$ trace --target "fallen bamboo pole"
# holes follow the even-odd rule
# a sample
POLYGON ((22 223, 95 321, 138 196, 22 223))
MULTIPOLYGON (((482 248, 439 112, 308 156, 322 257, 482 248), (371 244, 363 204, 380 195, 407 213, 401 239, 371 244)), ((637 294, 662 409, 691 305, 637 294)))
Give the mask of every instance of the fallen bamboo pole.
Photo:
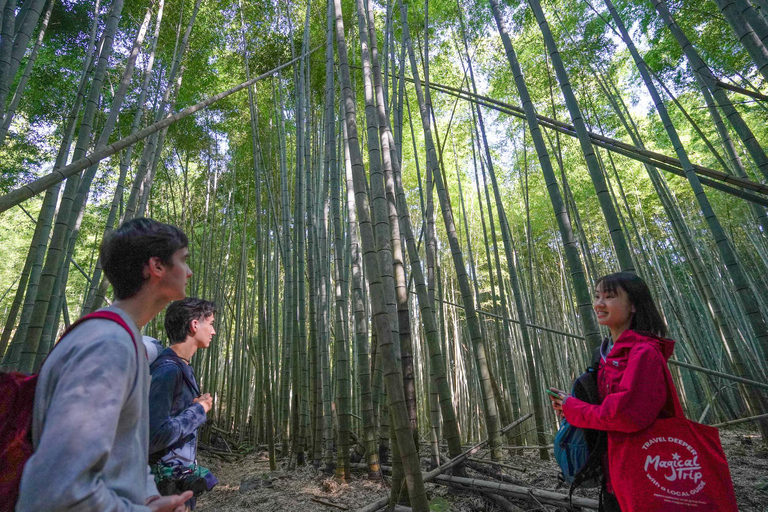
MULTIPOLYGON (((568 495, 546 490, 514 484, 490 481, 473 478, 452 476, 440 474, 435 476, 432 482, 439 485, 449 486, 477 492, 496 494, 563 507, 570 509, 574 508, 598 510, 598 501, 593 499, 575 496, 570 500, 568 495)), ((374 512, 387 505, 388 497, 358 510, 358 512, 374 512)), ((381 466, 382 472, 391 473, 391 466, 381 466)), ((352 467, 366 468, 366 464, 356 464, 352 467)))
POLYGON ((506 464, 500 463, 486 459, 471 457, 468 460, 471 462, 496 466, 502 468, 504 468, 522 472, 526 472, 527 470, 526 468, 522 468, 506 464))
POLYGON ((439 475, 435 478, 434 483, 481 492, 487 492, 529 500, 534 500, 546 504, 569 508, 575 507, 598 510, 598 500, 575 496, 570 501, 568 495, 550 491, 512 484, 470 478, 445 475, 439 475))
POLYGON ((768 417, 768 413, 759 415, 737 419, 710 425, 710 426, 718 428, 728 426, 749 422, 753 421, 757 421, 768 417))
MULTIPOLYGON (((504 473, 499 470, 495 470, 485 465, 476 463, 473 458, 469 458, 464 462, 469 468, 488 477, 495 480, 499 480, 503 482, 519 485, 523 485, 523 482, 509 475, 504 473)), ((441 458, 448 459, 442 453, 441 458)))
MULTIPOLYGON (((438 475, 456 466, 464 461, 488 444, 487 440, 478 444, 469 450, 466 451, 442 465, 425 474, 424 481, 430 481, 438 475)), ((512 423, 501 430, 502 435, 533 416, 532 412, 516 420, 512 423)))
POLYGON ((485 493, 485 495, 504 511, 507 512, 522 512, 522 509, 513 504, 503 497, 495 494, 489 493, 485 493))
MULTIPOLYGON (((448 462, 424 474, 423 479, 424 483, 429 482, 444 472, 460 464, 489 443, 487 439, 452 459, 448 462)), ((385 506, 389 500, 388 495, 358 510, 358 512, 374 512, 385 506)), ((520 418, 519 418, 501 430, 502 435, 533 416, 534 414, 530 413, 520 418)), ((351 467, 365 466, 367 468, 366 464, 351 464, 351 467)), ((384 466, 380 466, 383 470, 384 466)))
POLYGON ((533 450, 546 449, 553 449, 554 445, 549 444, 551 445, 531 446, 509 446, 505 445, 501 448, 504 450, 514 450, 518 449, 520 450, 529 449, 533 450))
POLYGON ((309 499, 314 502, 321 504, 325 506, 342 510, 349 510, 349 507, 347 505, 334 503, 314 496, 309 499))

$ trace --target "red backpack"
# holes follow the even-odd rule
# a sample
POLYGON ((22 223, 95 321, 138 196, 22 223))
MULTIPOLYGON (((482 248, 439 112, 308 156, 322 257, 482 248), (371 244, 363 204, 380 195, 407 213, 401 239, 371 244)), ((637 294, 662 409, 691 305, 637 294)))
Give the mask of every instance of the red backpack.
MULTIPOLYGON (((18 498, 20 482, 25 463, 33 453, 32 437, 31 432, 35 390, 38 379, 38 374, 29 375, 17 372, 0 373, 0 468, 4 468, 0 473, 0 512, 12 512, 18 498)), ((80 318, 65 331, 59 342, 74 328, 86 320, 96 318, 111 320, 117 323, 130 334, 138 355, 138 348, 130 327, 116 312, 100 310, 80 318)))

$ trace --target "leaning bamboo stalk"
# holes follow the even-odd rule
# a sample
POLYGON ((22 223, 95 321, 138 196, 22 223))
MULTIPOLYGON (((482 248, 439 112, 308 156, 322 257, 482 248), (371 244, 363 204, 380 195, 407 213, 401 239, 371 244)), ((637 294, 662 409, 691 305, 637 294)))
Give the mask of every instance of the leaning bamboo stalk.
POLYGON ((133 133, 114 143, 98 148, 91 153, 59 169, 53 171, 47 175, 0 197, 0 213, 30 198, 90 166, 134 144, 188 116, 201 110, 220 100, 248 87, 263 79, 271 76, 275 73, 293 64, 300 59, 311 54, 324 46, 317 46, 306 53, 249 80, 169 116, 143 129, 133 133))
POLYGON ((389 214, 397 292, 398 315, 401 342, 403 350, 403 367, 406 389, 409 401, 409 413, 414 434, 418 429, 413 378, 408 372, 413 372, 412 355, 406 354, 412 351, 407 294, 407 287, 403 270, 403 255, 400 243, 401 232, 405 239, 410 258, 412 274, 416 282, 417 295, 421 292, 419 304, 422 315, 430 360, 430 368, 434 373, 435 381, 439 394, 443 420, 446 425, 446 437, 451 447, 449 451, 453 456, 459 452, 459 431, 452 399, 445 375, 445 367, 437 331, 434 310, 427 296, 423 273, 417 247, 414 240, 413 231, 402 184, 401 163, 396 147, 389 120, 378 53, 373 13, 369 5, 367 10, 369 38, 372 56, 372 72, 377 104, 377 112, 389 214))
POLYGON ((380 140, 381 155, 390 232, 390 241, 397 313, 397 325, 399 334, 404 385, 410 420, 418 450, 418 425, 414 370, 413 344, 411 332, 411 326, 401 233, 397 204, 397 196, 394 175, 399 166, 392 136, 386 98, 383 89, 375 21, 370 4, 366 4, 363 10, 368 22, 362 25, 367 26, 370 49, 371 69, 375 100, 375 110, 380 140))
MULTIPOLYGON (((131 129, 132 132, 137 131, 141 123, 144 113, 146 99, 149 89, 150 80, 155 61, 156 50, 159 38, 159 34, 163 19, 165 0, 160 0, 152 39, 151 46, 144 71, 144 76, 131 129)), ((81 315, 87 314, 100 308, 106 294, 109 283, 102 275, 103 270, 98 260, 91 277, 91 285, 88 291, 81 311, 81 315)), ((111 231, 117 218, 118 209, 123 199, 124 182, 130 164, 134 146, 129 146, 121 156, 119 167, 120 177, 113 196, 113 200, 104 230, 105 235, 111 231)))
MULTIPOLYGON (((695 77, 698 83, 708 109, 711 118, 714 123, 722 144, 731 163, 730 169, 738 176, 742 178, 748 178, 743 162, 736 150, 734 143, 716 106, 715 101, 701 75, 695 73, 695 77)), ((768 233, 768 217, 764 208, 760 208, 751 203, 750 207, 756 220, 762 228, 764 233, 768 233)), ((726 166, 725 170, 730 170, 726 166)))
MULTIPOLYGON (((681 176, 685 174, 674 169, 683 169, 679 159, 632 145, 613 138, 592 132, 588 132, 593 144, 642 162, 652 163, 658 167, 681 176)), ((463 89, 445 85, 440 83, 430 82, 430 88, 452 95, 460 95, 463 99, 486 106, 500 112, 524 119, 525 113, 522 107, 518 107, 504 102, 463 89)), ((697 164, 692 164, 695 173, 723 182, 739 186, 749 190, 768 195, 768 186, 751 180, 745 179, 697 164)), ((575 126, 537 113, 537 120, 542 126, 576 138, 575 126)), ((413 83, 413 79, 405 77, 406 81, 413 83)))
MULTIPOLYGON (((64 254, 62 267, 57 277, 47 314, 46 326, 41 338, 34 367, 38 367, 52 346, 58 326, 58 319, 64 302, 63 291, 67 287, 69 268, 68 262, 72 260, 92 182, 98 169, 97 163, 86 170, 80 180, 71 208, 67 238, 64 243, 64 254)), ((114 95, 109 114, 96 144, 97 147, 107 143, 114 129, 116 122, 133 74, 137 57, 141 48, 151 20, 154 2, 150 2, 126 63, 120 83, 114 95)), ((86 291, 97 284, 92 282, 86 285, 86 291)), ((122 191, 122 185, 117 189, 122 191)), ((87 104, 86 110, 90 109, 87 104)))
POLYGON ((355 205, 354 189, 350 156, 347 126, 344 120, 346 116, 344 102, 340 100, 340 115, 342 130, 347 207, 348 240, 347 247, 348 257, 351 268, 351 302, 350 307, 352 314, 353 339, 357 352, 358 371, 357 376, 360 387, 359 396, 363 427, 362 441, 369 470, 368 479, 381 479, 378 453, 376 449, 376 425, 371 380, 367 318, 365 307, 363 266, 359 230, 355 205))
MULTIPOLYGON (((167 129, 163 129, 157 134, 153 134, 145 143, 137 168, 130 193, 124 211, 123 220, 142 216, 154 179, 154 175, 160 158, 167 129)), ((196 0, 190 18, 182 36, 183 16, 183 11, 180 15, 176 28, 176 45, 160 103, 154 114, 154 122, 160 121, 166 113, 170 106, 174 104, 178 93, 185 68, 181 65, 201 2, 200 0, 196 0)))
POLYGON ((0 145, 3 144, 6 135, 22 97, 41 46, 45 35, 54 5, 56 0, 50 0, 49 4, 43 19, 36 43, 28 59, 21 77, 8 108, 4 114, 3 122, 0 128, 0 145))
POLYGON ((686 57, 691 68, 703 78, 707 86, 739 137, 762 175, 768 178, 768 156, 751 130, 723 90, 718 86, 715 78, 710 69, 679 26, 675 21, 664 0, 650 0, 663 21, 678 43, 686 57))
POLYGON ((768 100, 768 96, 762 94, 757 91, 750 90, 731 84, 726 83, 716 78, 715 82, 716 86, 722 89, 728 90, 762 101, 768 100))
POLYGON ((286 150, 285 122, 282 101, 277 98, 280 88, 276 87, 272 80, 273 98, 278 127, 277 134, 280 157, 279 161, 280 175, 281 225, 284 244, 282 248, 282 258, 284 270, 283 317, 282 353, 281 358, 279 399, 280 421, 280 432, 282 436, 282 456, 286 456, 289 452, 289 442, 288 431, 290 419, 290 378, 293 336, 292 331, 293 323, 288 312, 293 311, 293 291, 292 240, 289 221, 290 213, 286 150))
MULTIPOLYGON (((72 207, 80 180, 80 176, 73 176, 66 184, 61 198, 44 264, 28 330, 26 343, 21 354, 20 367, 22 371, 30 372, 36 369, 40 356, 41 348, 45 349, 41 340, 44 333, 50 328, 51 318, 49 307, 59 299, 55 292, 60 286, 63 272, 62 265, 65 261, 64 257, 68 241, 74 222, 72 207)), ((102 89, 123 4, 122 0, 116 0, 112 5, 103 36, 103 45, 97 61, 96 67, 79 126, 76 146, 73 153, 73 158, 77 158, 86 153, 89 143, 97 106, 101 97, 102 89)))
MULTIPOLYGON (((18 325, 11 342, 10 346, 3 357, 2 368, 18 368, 22 349, 26 342, 28 329, 30 324, 46 254, 50 232, 55 215, 58 210, 58 199, 61 186, 60 182, 47 189, 43 201, 43 205, 38 216, 37 223, 43 225, 40 235, 33 239, 29 251, 35 254, 35 258, 31 267, 18 325)), ((97 1, 83 68, 76 96, 68 115, 63 122, 64 128, 62 140, 55 160, 54 169, 63 167, 69 155, 80 111, 96 56, 94 52, 99 14, 99 2, 97 1)))
POLYGON ((540 2, 536 0, 529 0, 529 5, 537 21, 558 80, 560 88, 576 132, 589 174, 594 186, 597 197, 606 222, 620 268, 624 271, 635 272, 631 251, 628 245, 610 196, 605 179, 600 168, 581 110, 572 88, 569 77, 546 19, 540 2))
POLYGON ((768 390, 768 383, 759 382, 754 380, 732 375, 702 367, 683 362, 675 359, 669 359, 667 363, 698 372, 703 373, 722 378, 750 386, 768 390))
POLYGON ((3 3, 3 7, 2 16, 0 24, 0 96, 3 98, 0 101, 0 114, 4 109, 4 100, 8 93, 12 80, 9 76, 9 72, 11 63, 12 45, 14 37, 15 14, 16 8, 16 0, 11 0, 3 3))
MULTIPOLYGON (((731 183, 745 188, 763 193, 768 193, 768 186, 696 164, 692 164, 695 172, 701 175, 699 179, 702 184, 768 208, 768 199, 749 192, 731 187, 723 183, 731 183), (702 176, 708 176, 718 181, 711 180, 702 176)), ((621 154, 639 162, 649 164, 681 177, 686 177, 677 159, 624 143, 615 139, 598 135, 590 132, 593 144, 615 153, 621 154)), ((436 84, 431 84, 432 88, 450 95, 461 95, 463 98, 506 114, 523 118, 524 114, 518 112, 518 108, 490 98, 472 94, 463 90, 436 84)), ((575 132, 572 126, 539 115, 539 125, 560 133, 575 137, 575 132)))
MULTIPOLYGON (((8 67, 2 81, 0 81, 0 113, 5 113, 5 103, 10 87, 21 64, 33 31, 42 12, 46 0, 35 0, 27 3, 22 9, 24 13, 21 23, 13 38, 13 45, 8 67)), ((11 16, 9 21, 17 21, 11 16)))
MULTIPOLYGON (((387 200, 382 156, 390 156, 382 153, 378 134, 379 126, 375 102, 369 34, 366 24, 365 6, 359 0, 356 2, 361 54, 361 62, 363 66, 363 82, 368 156, 369 192, 374 238, 377 248, 380 271, 391 329, 392 338, 395 343, 398 362, 402 360, 401 371, 406 369, 402 359, 401 334, 399 323, 395 278, 396 274, 395 268, 398 263, 394 253, 391 235, 391 217, 387 200)), ((385 451, 389 443, 385 440, 390 431, 387 425, 382 424, 380 431, 382 447, 385 451)), ((393 492, 398 491, 399 463, 396 457, 392 460, 395 467, 395 478, 393 478, 393 492)), ((389 412, 385 411, 380 415, 386 419, 389 412)), ((402 258, 398 264, 402 271, 402 258)), ((388 389, 385 384, 384 392, 388 393, 388 389)))
MULTIPOLYGON (((674 233, 693 272, 694 283, 698 289, 701 296, 707 301, 716 326, 727 345, 733 337, 732 331, 722 312, 721 301, 712 290, 711 278, 705 271, 699 252, 685 223, 682 218, 682 213, 670 193, 665 181, 659 175, 655 166, 646 163, 645 167, 670 221, 674 233)), ((635 145, 644 149, 643 143, 640 137, 639 131, 617 90, 615 96, 607 90, 612 86, 609 81, 604 79, 605 85, 600 84, 635 145)), ((656 77, 658 83, 665 89, 667 93, 696 129, 697 125, 675 98, 660 79, 656 77)), ((742 165, 738 157, 734 152, 731 160, 734 165, 734 169, 742 165)), ((702 90, 707 98, 708 91, 705 85, 702 90)), ((729 166, 722 162, 724 169, 728 170, 729 166)), ((723 128, 721 119, 718 128, 723 128)), ((716 154, 715 149, 710 149, 716 154)), ((691 354, 696 357, 697 353, 691 354)))

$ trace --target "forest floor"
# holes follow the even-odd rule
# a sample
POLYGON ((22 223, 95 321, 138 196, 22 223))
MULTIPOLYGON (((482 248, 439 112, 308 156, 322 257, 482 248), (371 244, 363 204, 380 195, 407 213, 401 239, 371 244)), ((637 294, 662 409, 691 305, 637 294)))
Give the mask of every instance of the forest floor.
MULTIPOLYGON (((287 472, 278 460, 278 470, 270 473, 266 452, 254 453, 234 462, 225 462, 217 458, 209 457, 203 451, 199 462, 213 471, 220 480, 212 492, 204 495, 198 500, 197 512, 332 512, 336 510, 355 510, 380 498, 388 492, 388 484, 368 480, 364 471, 353 471, 349 484, 339 485, 333 481, 333 477, 308 465, 287 472)), ((721 430, 721 439, 729 462, 740 512, 768 512, 768 448, 760 440, 758 431, 735 427, 721 430)), ((557 486, 559 469, 554 461, 540 462, 536 452, 527 449, 524 453, 512 457, 507 454, 506 464, 525 468, 525 472, 503 469, 506 474, 518 480, 520 484, 567 494, 567 489, 557 486)), ((502 510, 477 493, 465 491, 453 491, 443 486, 427 484, 428 497, 435 503, 441 503, 434 510, 464 512, 495 511, 502 510)), ((510 499, 521 510, 560 511, 557 507, 510 499)), ((484 479, 489 478, 468 468, 468 476, 484 479)), ((590 497, 597 497, 594 489, 575 493, 590 497)), ((425 464, 428 459, 426 448, 422 460, 425 464)))

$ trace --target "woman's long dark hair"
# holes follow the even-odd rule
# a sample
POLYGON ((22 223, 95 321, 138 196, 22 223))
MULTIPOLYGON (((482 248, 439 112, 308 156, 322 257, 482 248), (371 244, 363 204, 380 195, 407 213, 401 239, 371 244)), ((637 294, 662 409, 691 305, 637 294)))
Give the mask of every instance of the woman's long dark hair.
POLYGON ((595 288, 601 284, 603 292, 615 292, 619 288, 623 289, 628 295, 629 299, 635 310, 631 320, 630 329, 637 332, 646 332, 661 337, 666 335, 667 327, 658 309, 647 284, 637 275, 629 272, 618 272, 601 277, 596 281, 595 288))

